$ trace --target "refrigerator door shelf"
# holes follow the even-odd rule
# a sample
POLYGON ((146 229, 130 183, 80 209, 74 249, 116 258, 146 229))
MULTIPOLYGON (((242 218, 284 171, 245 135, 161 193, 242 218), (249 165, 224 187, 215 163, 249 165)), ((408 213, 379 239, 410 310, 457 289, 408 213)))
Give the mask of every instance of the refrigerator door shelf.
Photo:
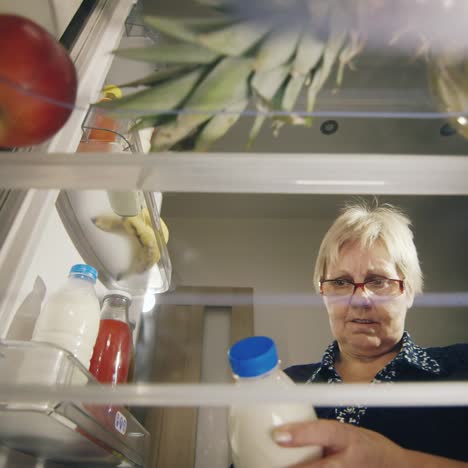
MULTIPOLYGON (((76 248, 85 261, 98 269, 101 282, 108 288, 125 290, 134 295, 165 292, 169 287, 171 275, 171 264, 166 246, 167 240, 159 216, 161 194, 145 193, 138 190, 129 191, 107 190, 89 190, 85 191, 63 191, 58 197, 56 206, 65 227, 76 248)), ((130 120, 109 117, 106 122, 103 114, 102 125, 114 126, 109 133, 102 127, 99 133, 91 133, 98 128, 92 126, 99 115, 93 110, 88 113, 83 126, 83 137, 76 153, 98 152, 108 154, 109 162, 133 151, 142 152, 144 144, 141 132, 129 132, 130 120), (106 140, 109 136, 116 141, 106 140), (92 139, 93 136, 105 139, 92 139)), ((109 171, 108 178, 113 177, 109 171)))
MULTIPOLYGON (((133 146, 132 142, 127 139, 132 120, 115 116, 103 109, 95 107, 90 107, 82 124, 83 135, 81 139, 81 143, 76 152, 92 152, 96 150, 92 148, 92 143, 117 143, 126 151, 131 150, 133 146), (85 149, 88 142, 91 147, 89 151, 85 149)), ((107 151, 101 149, 99 151, 107 151)))
POLYGON ((84 191, 62 191, 58 198, 57 208, 64 225, 71 239, 85 262, 92 265, 98 270, 100 280, 108 289, 122 289, 134 295, 143 295, 147 293, 161 293, 168 290, 171 276, 171 265, 155 202, 148 205, 147 198, 153 199, 153 194, 146 194, 140 198, 142 204, 138 216, 125 217, 116 215, 112 207, 108 192, 95 190, 84 191))
MULTIPOLYGON (((84 464, 95 466, 103 465, 124 467, 143 466, 146 447, 149 441, 149 434, 126 408, 116 405, 94 405, 55 401, 52 400, 34 404, 19 404, 8 402, 0 402, 0 442, 9 447, 44 459, 63 463, 84 464)), ((35 385, 99 385, 91 374, 67 351, 45 343, 4 341, 0 343, 0 384, 35 385)))

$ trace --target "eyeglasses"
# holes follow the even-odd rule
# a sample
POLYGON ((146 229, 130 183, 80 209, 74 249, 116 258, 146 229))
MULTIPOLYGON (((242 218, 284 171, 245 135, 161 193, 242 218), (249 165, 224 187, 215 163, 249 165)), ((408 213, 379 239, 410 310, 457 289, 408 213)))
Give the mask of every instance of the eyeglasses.
POLYGON ((368 293, 380 296, 384 296, 391 297, 401 295, 404 291, 404 281, 399 279, 392 279, 380 277, 367 280, 361 283, 356 283, 347 279, 339 279, 320 280, 320 293, 325 296, 352 296, 358 288, 361 288, 368 293))

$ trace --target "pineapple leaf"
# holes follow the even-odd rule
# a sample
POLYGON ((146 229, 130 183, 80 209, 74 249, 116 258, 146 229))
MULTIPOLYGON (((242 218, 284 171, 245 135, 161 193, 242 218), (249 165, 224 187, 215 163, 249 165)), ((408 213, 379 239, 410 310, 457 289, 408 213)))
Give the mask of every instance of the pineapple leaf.
POLYGON ((270 31, 270 32, 260 44, 256 54, 254 66, 255 70, 259 72, 264 72, 275 68, 288 62, 295 52, 300 35, 300 29, 284 28, 278 28, 270 31))
POLYGON ((252 87, 260 97, 267 101, 271 101, 274 97, 278 90, 284 82, 289 74, 290 68, 289 66, 284 65, 265 72, 258 72, 253 76, 252 83, 252 87))
POLYGON ((254 123, 250 132, 247 143, 246 148, 246 149, 250 149, 257 137, 266 119, 266 115, 260 114, 258 114, 255 118, 254 123))
POLYGON ((213 8, 225 9, 224 8, 231 2, 227 0, 196 0, 199 4, 213 8))
POLYGON ((172 66, 174 67, 159 69, 153 73, 145 77, 129 82, 118 85, 120 87, 154 86, 165 81, 175 78, 180 77, 194 70, 197 66, 172 66))
POLYGON ((233 58, 227 57, 220 62, 204 79, 195 89, 186 101, 182 110, 175 121, 158 128, 153 137, 151 151, 163 151, 167 150, 196 131, 198 126, 204 123, 221 110, 240 100, 248 99, 248 79, 251 72, 251 60, 243 58, 233 58))
POLYGON ((196 151, 207 151, 215 141, 219 139, 227 133, 228 131, 238 120, 248 104, 248 100, 243 100, 226 107, 225 112, 217 114, 211 118, 200 133, 196 141, 195 148, 196 151))
POLYGON ((232 57, 226 57, 214 67, 206 77, 194 91, 185 104, 185 108, 193 110, 210 111, 216 111, 224 108, 234 102, 247 98, 248 94, 248 79, 252 72, 251 63, 251 59, 232 57))
POLYGON ((198 42, 211 50, 216 51, 225 55, 234 56, 240 56, 244 54, 256 44, 260 41, 263 36, 271 29, 271 24, 266 22, 245 21, 233 24, 221 29, 198 35, 198 42))
MULTIPOLYGON (((319 70, 316 70, 313 74, 311 81, 308 88, 307 97, 307 112, 311 113, 313 111, 319 90, 320 90, 320 83, 322 79, 321 75, 319 70)), ((309 123, 313 122, 310 115, 309 117, 309 123)))
POLYGON ((179 77, 163 83, 155 87, 134 93, 115 100, 102 102, 95 104, 96 107, 107 109, 123 109, 137 111, 166 111, 171 110, 178 106, 182 101, 192 90, 196 86, 203 75, 204 70, 201 68, 179 77))
POLYGON ((231 22, 228 18, 224 17, 202 18, 189 18, 191 19, 169 17, 149 16, 145 16, 144 19, 145 24, 171 37, 185 41, 195 43, 197 42, 197 35, 202 32, 225 26, 231 22))
POLYGON ((304 83, 306 77, 302 75, 296 76, 291 76, 286 86, 282 102, 282 108, 287 111, 292 111, 296 103, 299 96, 304 83))
POLYGON ((179 115, 177 119, 169 122, 156 128, 153 134, 150 152, 156 152, 167 151, 173 146, 186 138, 196 131, 197 127, 202 124, 212 116, 207 113, 203 114, 185 114, 179 115))
POLYGON ((341 86, 343 80, 345 67, 349 64, 349 68, 353 69, 352 63, 351 63, 354 57, 361 53, 365 45, 364 41, 359 35, 355 33, 351 33, 351 37, 347 44, 342 49, 338 60, 339 64, 336 81, 337 85, 341 86))
POLYGON ((188 26, 184 21, 174 18, 151 16, 145 16, 144 19, 145 24, 169 36, 183 41, 192 42, 196 42, 196 34, 193 29, 188 26))
POLYGON ((234 23, 234 19, 225 15, 219 15, 217 16, 209 17, 187 18, 183 20, 187 25, 196 29, 205 30, 209 30, 213 28, 216 28, 228 25, 234 23))
POLYGON ((323 42, 315 38, 309 30, 305 30, 302 35, 298 45, 297 51, 294 60, 291 73, 293 76, 298 75, 306 75, 317 66, 324 52, 326 46, 323 42))
POLYGON ((170 119, 175 119, 173 114, 168 115, 168 114, 159 113, 161 114, 143 116, 138 118, 135 122, 130 128, 130 132, 142 130, 142 129, 155 127, 170 119))
POLYGON ((330 35, 322 57, 319 64, 315 70, 311 84, 309 86, 308 95, 307 112, 312 112, 318 93, 321 89, 330 75, 330 74, 338 56, 346 41, 347 33, 342 27, 342 24, 338 15, 332 15, 331 22, 330 35))
POLYGON ((180 64, 208 64, 219 58, 219 53, 207 49, 198 45, 181 43, 175 44, 164 44, 153 47, 143 48, 119 49, 115 50, 114 54, 121 57, 133 60, 155 63, 180 64))

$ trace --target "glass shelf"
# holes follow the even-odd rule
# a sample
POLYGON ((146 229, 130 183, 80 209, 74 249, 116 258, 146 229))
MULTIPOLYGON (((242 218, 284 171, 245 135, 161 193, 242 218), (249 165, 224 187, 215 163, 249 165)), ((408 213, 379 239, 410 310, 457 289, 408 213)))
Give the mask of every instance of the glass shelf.
MULTIPOLYGON (((153 45, 154 49, 181 43, 167 28, 143 21, 146 16, 184 20, 190 33, 195 31, 195 37, 186 34, 182 39, 220 54, 206 67, 207 74, 227 58, 235 56, 252 60, 252 72, 246 79, 248 86, 248 105, 241 111, 226 109, 225 105, 213 103, 209 108, 210 117, 229 112, 238 119, 229 130, 209 147, 199 150, 194 144, 207 122, 200 125, 179 142, 170 147, 170 151, 263 154, 293 153, 390 154, 439 154, 466 155, 466 117, 468 102, 463 84, 457 77, 461 73, 468 55, 463 45, 461 18, 468 8, 463 1, 439 2, 431 1, 410 6, 402 1, 355 2, 329 1, 278 1, 273 3, 257 0, 250 2, 234 2, 227 0, 182 0, 176 4, 168 0, 157 2, 140 2, 129 17, 128 23, 153 32, 159 38, 153 45), (270 104, 286 90, 279 88, 267 106, 259 97, 260 91, 255 82, 258 53, 267 35, 263 35, 249 48, 237 54, 222 53, 214 46, 207 47, 205 34, 219 32, 221 38, 226 25, 215 24, 224 19, 228 24, 253 23, 259 28, 268 26, 270 35, 278 27, 299 27, 323 43, 323 55, 316 65, 304 75, 304 84, 292 109, 270 104), (331 37, 335 20, 346 33, 342 44, 334 54, 331 37), (256 119, 262 112, 267 114, 262 128, 251 145, 247 143, 256 119), (308 94, 315 78, 325 68, 324 79, 317 88, 314 106, 308 94), (331 9, 326 15, 319 7, 331 9), (288 14, 283 8, 287 2, 288 14)), ((182 104, 165 108, 156 100, 153 108, 146 102, 140 107, 120 109, 121 115, 141 116, 171 114, 176 118, 186 113, 197 113, 199 106, 191 106, 190 95, 182 104)), ((133 60, 136 68, 144 62, 165 74, 173 65, 162 59, 133 60)), ((275 44, 278 52, 286 46, 286 39, 275 44)), ((295 74, 291 72, 281 86, 285 87, 295 74)), ((130 60, 116 55, 114 63, 130 60)), ((280 66, 293 67, 293 58, 280 66)), ((161 132, 165 131, 164 125, 154 123, 161 132)), ((138 74, 126 82, 144 77, 138 74)), ((156 154, 166 150, 153 149, 156 154)), ((121 48, 131 47, 122 42, 121 48)), ((226 79, 219 87, 227 86, 226 79)))

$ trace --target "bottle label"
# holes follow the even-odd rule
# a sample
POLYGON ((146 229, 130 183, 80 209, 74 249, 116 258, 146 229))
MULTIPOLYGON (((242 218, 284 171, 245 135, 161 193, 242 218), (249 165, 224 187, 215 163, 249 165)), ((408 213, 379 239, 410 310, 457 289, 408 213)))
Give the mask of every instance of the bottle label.
POLYGON ((114 425, 116 430, 123 435, 125 435, 127 428, 127 420, 126 418, 123 414, 118 411, 115 416, 115 418, 114 425))

